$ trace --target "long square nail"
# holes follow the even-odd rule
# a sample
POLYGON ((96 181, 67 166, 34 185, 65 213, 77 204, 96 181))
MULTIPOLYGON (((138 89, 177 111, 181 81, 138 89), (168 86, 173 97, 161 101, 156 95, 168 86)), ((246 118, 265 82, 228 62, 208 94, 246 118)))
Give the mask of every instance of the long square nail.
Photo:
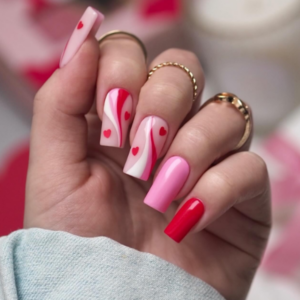
POLYGON ((60 69, 64 66, 73 58, 88 36, 91 32, 94 36, 95 35, 105 17, 98 11, 89 6, 85 11, 80 20, 76 26, 69 40, 66 45, 64 50, 61 56, 60 63, 60 69))
POLYGON ((202 217, 204 213, 205 209, 202 201, 196 198, 192 198, 187 200, 176 214, 172 220, 166 228, 164 232, 171 238, 178 243, 182 240, 199 221, 202 217))
POLYGON ((113 89, 107 94, 104 105, 104 109, 102 125, 100 143, 100 145, 104 146, 117 147, 122 148, 125 144, 129 126, 132 118, 132 97, 127 90, 118 88, 113 89))
POLYGON ((154 116, 151 116, 144 118, 140 125, 135 136, 134 140, 123 171, 127 174, 140 179, 144 180, 148 180, 156 161, 159 156, 167 138, 168 126, 166 122, 162 119, 158 117, 154 116))
POLYGON ((188 177, 190 169, 189 165, 186 160, 178 156, 175 156, 168 159, 165 163, 161 169, 148 193, 144 199, 144 203, 157 210, 163 213, 165 212, 171 203, 176 197, 184 185, 188 177))

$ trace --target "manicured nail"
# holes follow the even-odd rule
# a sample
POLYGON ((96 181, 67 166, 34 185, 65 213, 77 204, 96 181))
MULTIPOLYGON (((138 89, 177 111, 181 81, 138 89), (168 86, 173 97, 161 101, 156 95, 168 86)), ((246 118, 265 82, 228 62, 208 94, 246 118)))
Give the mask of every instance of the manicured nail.
POLYGON ((145 198, 144 203, 157 210, 164 213, 167 209, 171 203, 176 197, 185 183, 188 177, 190 168, 187 162, 182 158, 178 156, 174 156, 167 160, 161 169, 153 184, 145 198))
POLYGON ((168 126, 166 122, 162 119, 158 117, 153 116, 149 116, 144 119, 141 123, 136 134, 128 157, 123 171, 127 174, 140 179, 147 181, 165 143, 167 136, 168 130, 168 126))
POLYGON ((100 141, 100 145, 106 146, 117 147, 121 148, 124 147, 128 130, 130 123, 132 111, 132 99, 131 95, 127 91, 123 89, 115 88, 108 93, 105 100, 104 106, 104 110, 101 135, 100 141))
POLYGON ((89 6, 85 11, 73 32, 69 40, 66 45, 64 50, 61 56, 60 63, 60 69, 64 66, 72 59, 86 39, 91 32, 94 36, 95 35, 105 17, 98 11, 89 6))
POLYGON ((202 201, 196 198, 191 198, 183 205, 166 228, 164 232, 171 238, 178 243, 182 242, 181 241, 190 231, 198 222, 204 214, 205 209, 202 201))

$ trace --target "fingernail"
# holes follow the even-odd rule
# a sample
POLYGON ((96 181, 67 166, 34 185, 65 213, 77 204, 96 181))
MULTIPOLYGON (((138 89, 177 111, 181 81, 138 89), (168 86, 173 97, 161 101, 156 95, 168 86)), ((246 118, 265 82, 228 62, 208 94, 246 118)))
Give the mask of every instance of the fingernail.
POLYGON ((197 223, 200 220, 204 213, 205 209, 202 201, 196 198, 191 198, 183 205, 166 228, 164 232, 171 238, 178 243, 182 242, 181 241, 190 231, 197 223))
POLYGON ((100 145, 105 146, 117 147, 121 148, 124 147, 128 130, 130 123, 132 111, 132 98, 130 94, 126 90, 118 88, 113 89, 107 94, 104 105, 104 110, 102 126, 100 142, 100 145))
POLYGON ((153 184, 145 198, 144 203, 157 210, 164 213, 175 198, 185 183, 188 177, 190 168, 187 162, 182 158, 178 156, 174 156, 167 160, 161 169, 153 184))
POLYGON ((149 116, 144 119, 141 123, 136 134, 128 157, 123 171, 127 174, 140 179, 147 181, 165 143, 167 136, 168 130, 168 126, 166 122, 162 119, 158 117, 154 116, 149 116))
POLYGON ((69 40, 66 45, 64 50, 61 56, 60 63, 60 69, 64 66, 72 59, 86 39, 91 32, 95 35, 105 17, 98 11, 89 6, 85 11, 73 32, 69 40))

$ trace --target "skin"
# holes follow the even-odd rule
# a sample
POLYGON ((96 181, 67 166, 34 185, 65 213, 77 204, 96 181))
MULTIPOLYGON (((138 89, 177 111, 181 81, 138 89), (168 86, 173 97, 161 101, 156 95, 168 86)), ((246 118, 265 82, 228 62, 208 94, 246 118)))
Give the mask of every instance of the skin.
MULTIPOLYGON (((100 50, 94 38, 89 37, 71 61, 61 69, 57 70, 36 95, 32 128, 30 162, 27 180, 26 197, 25 228, 38 227, 53 230, 60 230, 84 237, 106 236, 129 247, 156 255, 182 268, 189 273, 200 278, 215 288, 227 299, 237 300, 245 299, 267 242, 271 224, 269 180, 266 166, 260 157, 248 151, 250 139, 244 147, 237 152, 232 151, 243 135, 245 122, 239 112, 229 104, 210 104, 198 113, 199 99, 192 105, 192 90, 190 80, 182 70, 166 67, 156 72, 150 80, 146 81, 147 70, 141 50, 134 41, 124 38, 111 38, 101 44, 100 50), (169 135, 161 156, 162 163, 171 156, 180 155, 188 161, 191 167, 189 179, 166 213, 162 214, 143 204, 143 200, 161 166, 159 161, 153 176, 146 182, 125 175, 122 171, 132 141, 142 119, 148 115, 158 115, 169 123, 169 135), (132 95, 136 109, 128 145, 123 149, 99 147, 99 140, 104 99, 107 92, 113 87, 126 88, 132 95), (203 218, 179 245, 164 234, 164 230, 181 204, 192 196, 202 200, 206 209, 203 218)), ((178 61, 189 67, 196 77, 200 91, 204 85, 202 69, 195 55, 187 51, 172 49, 159 55, 152 63, 150 67, 162 61, 178 61)))

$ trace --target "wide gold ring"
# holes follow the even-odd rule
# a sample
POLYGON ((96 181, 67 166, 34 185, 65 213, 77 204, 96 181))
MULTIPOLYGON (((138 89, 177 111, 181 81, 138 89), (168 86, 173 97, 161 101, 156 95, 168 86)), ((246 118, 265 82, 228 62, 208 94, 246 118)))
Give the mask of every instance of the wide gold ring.
POLYGON ((148 80, 150 79, 154 72, 163 67, 168 66, 173 66, 181 69, 187 73, 191 80, 193 88, 193 103, 197 97, 197 92, 198 88, 197 84, 196 79, 193 74, 188 68, 183 65, 176 62, 163 62, 165 63, 161 63, 152 68, 148 74, 148 80))
POLYGON ((245 130, 243 136, 237 145, 233 150, 237 150, 241 148, 246 142, 248 139, 251 133, 253 126, 253 121, 251 111, 249 107, 245 102, 240 99, 235 95, 230 93, 225 92, 216 95, 207 101, 202 105, 200 109, 201 109, 206 106, 210 103, 213 102, 220 103, 224 102, 232 104, 242 115, 243 116, 246 123, 245 126, 245 130))
POLYGON ((126 36, 131 38, 135 40, 140 46, 142 50, 145 57, 145 60, 147 60, 147 52, 146 48, 144 44, 138 37, 131 33, 125 31, 117 30, 113 30, 108 32, 99 38, 98 43, 100 46, 100 43, 104 41, 107 38, 114 35, 126 35, 126 36))

